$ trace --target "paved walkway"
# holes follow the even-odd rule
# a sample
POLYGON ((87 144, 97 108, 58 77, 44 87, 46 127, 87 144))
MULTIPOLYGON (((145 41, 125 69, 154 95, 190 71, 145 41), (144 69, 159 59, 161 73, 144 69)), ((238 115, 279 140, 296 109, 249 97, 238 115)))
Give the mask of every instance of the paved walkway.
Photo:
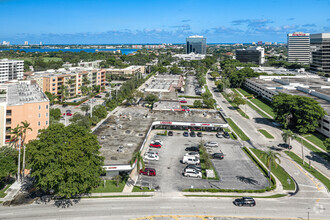
POLYGON ((4 202, 13 200, 17 193, 20 191, 22 184, 21 184, 16 181, 5 191, 6 195, 4 198, 0 198, 0 201, 3 201, 4 202))

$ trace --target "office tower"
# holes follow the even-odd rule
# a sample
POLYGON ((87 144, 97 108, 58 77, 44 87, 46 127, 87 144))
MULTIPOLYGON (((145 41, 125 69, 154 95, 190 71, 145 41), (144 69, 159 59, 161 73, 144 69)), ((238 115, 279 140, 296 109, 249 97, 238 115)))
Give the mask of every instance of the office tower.
POLYGON ((24 41, 24 45, 28 45, 28 41, 24 41))
POLYGON ((260 47, 249 47, 251 48, 243 49, 237 49, 236 52, 236 60, 239 60, 240 62, 247 63, 263 64, 265 60, 264 55, 264 48, 260 47))
POLYGON ((202 54, 206 54, 206 38, 203 37, 203 36, 193 35, 195 36, 191 36, 187 38, 186 39, 186 52, 187 54, 191 53, 202 54))
POLYGON ((24 60, 13 60, 3 59, 1 60, 0 61, 0 83, 3 83, 12 80, 16 80, 21 79, 23 78, 24 66, 24 60))
POLYGON ((309 33, 295 32, 287 35, 288 55, 288 62, 295 63, 299 63, 308 64, 310 61, 310 35, 309 33))
POLYGON ((311 50, 312 54, 312 59, 310 67, 312 72, 319 73, 317 72, 322 72, 330 74, 330 33, 320 33, 318 34, 311 34, 310 37, 311 50))
POLYGON ((260 46, 264 43, 262 41, 258 41, 257 45, 260 46))

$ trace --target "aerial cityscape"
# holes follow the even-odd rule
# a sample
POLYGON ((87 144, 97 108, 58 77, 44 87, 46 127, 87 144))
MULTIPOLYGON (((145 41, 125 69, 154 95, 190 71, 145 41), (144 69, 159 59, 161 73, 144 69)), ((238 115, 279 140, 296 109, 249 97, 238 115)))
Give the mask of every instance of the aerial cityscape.
POLYGON ((82 219, 179 220, 306 219, 330 219, 330 2, 326 0, 228 1, 199 0, 137 1, 74 0, 42 1, 0 0, 0 18, 3 22, 0 31, 0 219, 82 219))

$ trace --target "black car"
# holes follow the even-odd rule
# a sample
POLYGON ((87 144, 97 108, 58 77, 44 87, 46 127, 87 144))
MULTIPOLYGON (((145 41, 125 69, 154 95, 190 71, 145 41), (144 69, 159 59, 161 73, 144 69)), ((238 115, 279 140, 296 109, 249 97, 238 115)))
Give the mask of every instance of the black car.
POLYGON ((191 137, 196 137, 196 133, 193 131, 191 131, 190 134, 191 137))
POLYGON ((168 136, 173 136, 173 131, 169 131, 168 134, 168 136))
POLYGON ((203 136, 202 132, 198 132, 197 135, 198 137, 202 137, 203 136))
POLYGON ((187 151, 192 151, 199 152, 199 147, 197 146, 191 146, 193 147, 188 147, 184 150, 187 151))
POLYGON ((292 145, 291 145, 284 143, 283 144, 279 144, 278 147, 280 147, 291 150, 292 149, 292 145))
POLYGON ((183 133, 184 138, 185 137, 189 137, 189 133, 186 131, 184 132, 183 133))
POLYGON ((223 136, 228 139, 229 137, 230 139, 230 136, 228 132, 224 132, 223 136))
POLYGON ((219 153, 213 153, 212 156, 213 159, 218 159, 222 160, 224 157, 223 153, 221 152, 219 153))
POLYGON ((190 164, 186 166, 185 169, 194 169, 198 171, 202 171, 202 170, 201 166, 193 165, 194 164, 190 164))
POLYGON ((250 197, 244 197, 236 199, 235 199, 233 203, 237 206, 250 206, 252 207, 256 205, 256 203, 254 199, 250 197))
POLYGON ((62 107, 67 107, 68 105, 67 104, 63 104, 62 107))
POLYGON ((102 98, 102 96, 98 95, 97 95, 93 98, 102 98))

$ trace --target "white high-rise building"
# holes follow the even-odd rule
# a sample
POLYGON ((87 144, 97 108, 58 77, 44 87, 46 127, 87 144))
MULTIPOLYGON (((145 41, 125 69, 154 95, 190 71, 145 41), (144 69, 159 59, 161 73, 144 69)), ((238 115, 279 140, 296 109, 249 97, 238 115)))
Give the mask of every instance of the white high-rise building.
POLYGON ((24 69, 24 60, 13 60, 3 59, 1 60, 0 61, 0 83, 2 83, 7 82, 11 80, 16 80, 23 79, 24 69))
POLYGON ((299 32, 295 32, 287 35, 288 47, 288 62, 295 63, 299 63, 308 64, 310 61, 310 34, 308 33, 299 32))
POLYGON ((24 45, 28 45, 28 41, 24 41, 24 45))

